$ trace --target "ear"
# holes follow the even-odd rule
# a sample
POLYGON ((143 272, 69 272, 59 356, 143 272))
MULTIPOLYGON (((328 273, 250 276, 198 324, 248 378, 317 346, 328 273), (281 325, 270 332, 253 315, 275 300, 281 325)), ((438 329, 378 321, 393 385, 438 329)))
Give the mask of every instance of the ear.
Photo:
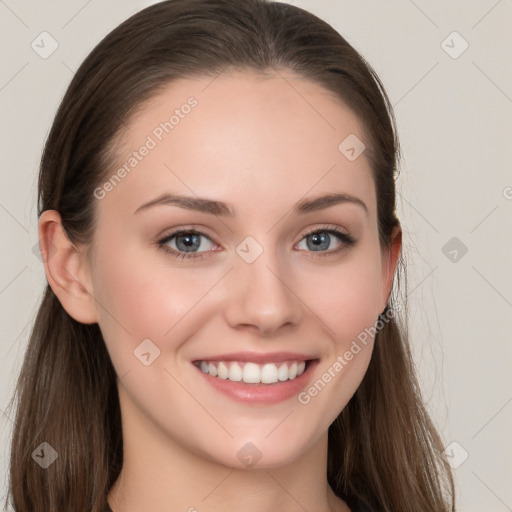
POLYGON ((85 257, 68 238, 61 222, 60 214, 55 210, 45 210, 40 216, 38 223, 39 246, 43 261, 48 282, 63 307, 70 316, 80 323, 89 324, 98 322, 90 277, 89 264, 85 257))
POLYGON ((397 224, 393 229, 391 235, 391 241, 389 246, 383 254, 382 263, 383 289, 383 300, 381 310, 382 312, 387 305, 391 293, 394 276, 400 254, 402 243, 402 232, 400 224, 397 224))

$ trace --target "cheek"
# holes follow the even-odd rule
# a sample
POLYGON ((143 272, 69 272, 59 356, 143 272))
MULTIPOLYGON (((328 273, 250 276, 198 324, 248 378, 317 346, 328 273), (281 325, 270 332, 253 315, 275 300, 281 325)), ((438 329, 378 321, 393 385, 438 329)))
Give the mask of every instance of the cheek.
POLYGON ((314 272, 302 272, 301 276, 303 295, 310 298, 304 301, 309 304, 325 326, 329 328, 330 336, 336 339, 340 349, 348 342, 366 328, 374 325, 380 312, 381 288, 380 260, 372 256, 372 252, 365 253, 360 252, 351 254, 341 265, 326 267, 320 267, 314 272))
MULTIPOLYGON (((191 272, 166 263, 166 255, 148 259, 147 251, 125 249, 123 253, 110 258, 107 254, 116 254, 107 244, 102 246, 102 254, 99 255, 93 278, 94 293, 97 305, 100 328, 112 358, 120 373, 124 371, 133 364, 134 351, 145 339, 150 339, 161 352, 163 356, 171 349, 175 350, 182 337, 184 328, 191 335, 191 321, 201 309, 201 300, 220 278, 219 272, 191 272)), ((158 360, 158 367, 165 362, 163 357, 158 360)), ((199 328, 200 324, 196 317, 195 325, 199 328)))
MULTIPOLYGON (((316 291, 310 298, 323 325, 329 328, 327 335, 329 342, 325 357, 318 369, 318 378, 299 394, 298 402, 308 410, 311 418, 323 417, 322 422, 314 427, 320 432, 331 424, 352 397, 364 378, 371 358, 374 344, 374 328, 379 312, 379 285, 381 278, 379 271, 379 261, 360 253, 344 265, 324 271, 325 276, 317 275, 316 284, 316 291), (319 288, 319 283, 325 283, 319 288)), ((315 289, 312 281, 307 285, 311 290, 315 289)))

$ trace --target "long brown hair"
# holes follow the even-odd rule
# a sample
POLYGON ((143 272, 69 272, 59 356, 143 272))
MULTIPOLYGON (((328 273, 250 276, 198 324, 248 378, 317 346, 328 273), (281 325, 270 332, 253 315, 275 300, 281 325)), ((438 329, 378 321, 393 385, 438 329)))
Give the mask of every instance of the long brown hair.
MULTIPOLYGON (((112 145, 123 124, 138 107, 173 80, 197 75, 214 76, 229 69, 266 71, 287 68, 322 86, 351 109, 363 123, 371 144, 369 154, 377 195, 379 237, 382 249, 389 247, 393 227, 399 225, 395 212, 395 180, 401 154, 392 106, 375 71, 351 45, 327 23, 297 6, 265 0, 171 0, 152 5, 129 18, 104 38, 81 65, 62 100, 44 148, 39 174, 38 215, 51 208, 59 212, 69 241, 86 245, 92 241, 95 228, 95 188, 107 179, 112 165, 112 145)), ((16 512, 98 512, 106 507, 108 493, 121 471, 123 456, 121 419, 115 372, 97 324, 81 324, 68 315, 48 284, 31 333, 19 378, 9 407, 17 401, 12 441, 8 500, 16 512), (32 453, 45 441, 58 452, 58 460, 45 470, 33 461, 32 453)), ((423 404, 406 335, 406 321, 398 322, 395 316, 385 323, 376 336, 372 358, 360 387, 329 429, 327 481, 339 497, 355 496, 375 509, 390 512, 446 512, 455 510, 453 477, 443 454, 443 444, 423 404)), ((401 255, 389 307, 394 309, 398 289, 406 272, 401 255)))

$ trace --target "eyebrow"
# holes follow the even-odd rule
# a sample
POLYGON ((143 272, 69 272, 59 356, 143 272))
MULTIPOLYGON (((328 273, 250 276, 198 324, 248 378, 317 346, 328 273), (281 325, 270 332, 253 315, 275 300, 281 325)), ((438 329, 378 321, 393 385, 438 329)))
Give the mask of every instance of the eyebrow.
MULTIPOLYGON (((225 203, 220 201, 205 198, 164 193, 160 196, 140 206, 135 210, 134 214, 158 205, 176 206, 209 214, 228 217, 236 217, 235 211, 225 203)), ((293 208, 293 213, 298 214, 303 214, 323 209, 337 204, 348 203, 359 205, 364 209, 367 215, 370 214, 366 205, 361 199, 348 194, 332 193, 309 199, 304 199, 295 204, 293 208)))

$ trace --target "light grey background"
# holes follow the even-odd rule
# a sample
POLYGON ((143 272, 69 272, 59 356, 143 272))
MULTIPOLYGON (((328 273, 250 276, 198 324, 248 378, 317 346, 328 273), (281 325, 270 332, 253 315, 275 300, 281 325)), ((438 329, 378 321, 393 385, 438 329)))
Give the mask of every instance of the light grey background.
MULTIPOLYGON (((380 76, 394 106, 405 160, 398 181, 400 217, 404 231, 404 250, 408 262, 411 341, 425 397, 455 469, 459 508, 463 512, 512 512, 512 406, 511 345, 512 319, 512 139, 512 0, 451 1, 397 0, 384 2, 376 0, 297 0, 289 2, 313 12, 333 25, 367 59, 380 76), (455 236, 457 245, 444 247, 455 236), (459 57, 466 41, 469 46, 459 57), (468 248, 464 255, 460 243, 468 248)), ((41 261, 31 252, 37 241, 36 189, 38 165, 44 141, 61 98, 75 70, 100 39, 131 14, 154 2, 109 0, 34 1, 0 0, 0 68, 1 140, 0 224, 2 239, 0 274, 0 374, 1 384, 0 407, 3 412, 12 393, 46 279, 41 261), (51 39, 39 35, 46 30, 59 45, 53 54, 44 59, 30 47, 34 40, 41 52, 51 50, 51 39)), ((11 419, 0 413, 2 492, 6 491, 11 419)))

